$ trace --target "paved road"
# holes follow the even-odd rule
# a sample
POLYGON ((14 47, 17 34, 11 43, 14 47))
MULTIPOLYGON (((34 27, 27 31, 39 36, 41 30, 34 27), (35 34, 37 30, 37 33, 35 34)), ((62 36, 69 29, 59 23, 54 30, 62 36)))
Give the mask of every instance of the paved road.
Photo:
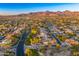
POLYGON ((29 33, 30 32, 27 33, 25 29, 24 32, 23 32, 19 42, 17 47, 16 50, 16 55, 19 56, 24 56, 24 44, 25 40, 27 37, 29 33))
MULTIPOLYGON (((56 27, 51 24, 52 23, 47 22, 48 29, 51 34, 52 29, 56 28, 57 29, 56 27), (51 29, 50 30, 50 28, 51 28, 51 29)), ((56 37, 56 35, 52 33, 52 38, 55 38, 57 42, 57 43, 61 45, 61 44, 60 40, 56 37)))
POLYGON ((0 36, 0 40, 3 40, 5 37, 6 36, 0 36))

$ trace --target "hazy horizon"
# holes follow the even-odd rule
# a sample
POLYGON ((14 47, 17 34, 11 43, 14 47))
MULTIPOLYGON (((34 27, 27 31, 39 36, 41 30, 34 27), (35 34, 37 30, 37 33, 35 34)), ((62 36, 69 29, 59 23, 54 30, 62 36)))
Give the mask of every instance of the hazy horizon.
POLYGON ((36 12, 40 12, 51 11, 55 11, 53 12, 59 11, 63 11, 67 10, 74 11, 79 11, 79 7, 78 9, 79 5, 78 3, 0 3, 0 14, 3 15, 12 15, 24 13, 36 12))

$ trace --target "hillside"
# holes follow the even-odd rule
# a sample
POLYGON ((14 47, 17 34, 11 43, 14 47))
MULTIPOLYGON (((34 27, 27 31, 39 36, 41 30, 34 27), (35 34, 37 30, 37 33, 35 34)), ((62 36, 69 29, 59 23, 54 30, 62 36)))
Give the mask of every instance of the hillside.
POLYGON ((24 46, 24 55, 28 56, 31 55, 47 55, 45 56, 50 55, 79 55, 79 48, 78 50, 79 46, 79 12, 77 11, 69 11, 67 10, 62 12, 61 11, 53 12, 48 11, 44 12, 37 12, 25 14, 11 15, 0 15, 0 37, 1 35, 0 41, 0 45, 1 53, 4 53, 4 55, 15 55, 16 51, 13 49, 15 49, 19 46, 16 46, 21 44, 22 43, 18 43, 22 40, 25 40, 23 44, 25 44, 20 46, 24 46), (26 33, 25 34, 28 32, 29 32, 29 35, 26 36, 26 34, 25 37, 23 33, 26 31, 26 33), (23 37, 25 38, 22 38, 23 37))

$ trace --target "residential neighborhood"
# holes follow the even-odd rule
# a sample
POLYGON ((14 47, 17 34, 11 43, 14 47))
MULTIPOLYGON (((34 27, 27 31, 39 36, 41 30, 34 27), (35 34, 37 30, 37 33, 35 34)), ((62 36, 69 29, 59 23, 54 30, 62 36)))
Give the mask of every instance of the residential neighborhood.
POLYGON ((0 55, 11 56, 16 56, 14 55, 20 56, 18 55, 23 56, 21 55, 26 56, 63 56, 61 55, 66 56, 79 56, 79 12, 74 11, 74 12, 67 10, 62 12, 61 11, 53 12, 49 11, 43 12, 37 12, 25 14, 16 15, 0 16, 0 55))

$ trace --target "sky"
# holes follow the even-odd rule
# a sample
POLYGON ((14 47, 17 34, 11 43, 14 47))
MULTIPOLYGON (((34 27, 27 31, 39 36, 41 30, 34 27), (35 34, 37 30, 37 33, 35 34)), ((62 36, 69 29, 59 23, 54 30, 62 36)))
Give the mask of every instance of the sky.
POLYGON ((67 10, 74 11, 79 11, 79 4, 77 3, 0 3, 0 14, 4 14, 2 15, 9 14, 17 14, 26 13, 35 12, 48 11, 63 11, 67 10))

